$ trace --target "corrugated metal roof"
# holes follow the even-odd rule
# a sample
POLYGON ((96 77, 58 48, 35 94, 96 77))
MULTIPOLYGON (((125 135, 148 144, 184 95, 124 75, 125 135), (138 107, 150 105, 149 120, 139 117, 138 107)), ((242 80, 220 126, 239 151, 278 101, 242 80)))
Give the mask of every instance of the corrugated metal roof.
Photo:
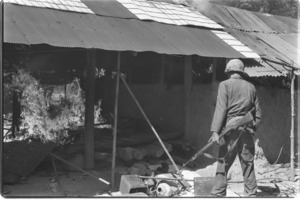
MULTIPOLYGON (((158 22, 176 25, 192 25, 202 27, 217 29, 224 28, 198 12, 192 11, 189 7, 181 5, 167 3, 165 2, 152 1, 140 0, 116 0, 119 2, 141 20, 150 20, 158 22)), ((233 48, 248 58, 259 58, 259 55, 232 36, 227 33, 223 31, 213 31, 217 36, 233 48)))
POLYGON ((172 4, 164 2, 160 2, 147 0, 116 0, 119 2, 131 12, 141 20, 149 20, 168 24, 179 25, 190 25, 209 28, 218 29, 222 29, 223 27, 206 17, 197 11, 193 11, 188 7, 182 5, 172 4))
POLYGON ((241 42, 239 41, 234 37, 226 32, 222 31, 211 31, 214 33, 220 38, 224 41, 229 45, 242 54, 246 57, 249 58, 260 58, 260 56, 256 53, 251 50, 253 49, 251 49, 245 45, 241 42))
POLYGON ((242 41, 246 44, 252 49, 256 49, 254 50, 262 57, 276 61, 278 61, 282 60, 288 63, 289 63, 293 60, 296 64, 297 62, 297 48, 294 46, 288 43, 282 39, 277 35, 272 34, 256 33, 249 33, 238 31, 234 31, 228 30, 226 31, 230 31, 232 35, 242 41))
POLYGON ((298 48, 298 39, 299 33, 288 33, 286 34, 279 34, 278 36, 280 37, 287 42, 297 48, 298 48))
POLYGON ((286 71, 283 66, 279 65, 280 64, 272 63, 272 64, 262 61, 264 60, 259 59, 255 59, 255 60, 249 62, 249 60, 246 61, 246 63, 244 59, 245 69, 245 71, 249 76, 254 77, 270 76, 274 77, 285 76, 287 75, 286 71))
POLYGON ((249 66, 245 68, 245 72, 251 77, 258 77, 267 76, 276 77, 283 76, 283 73, 281 73, 275 70, 269 66, 253 66, 249 67, 249 66))
POLYGON ((125 19, 99 16, 91 14, 83 14, 71 12, 66 12, 50 9, 21 6, 10 4, 4 4, 4 42, 8 43, 37 44, 47 44, 59 47, 71 47, 96 48, 108 50, 123 51, 129 50, 138 52, 145 51, 152 51, 163 54, 197 55, 211 57, 244 58, 244 56, 232 48, 209 30, 188 27, 169 25, 153 22, 145 22, 133 19, 129 20, 125 19))
POLYGON ((240 30, 251 32, 276 32, 265 24, 262 20, 251 12, 246 10, 242 10, 237 8, 219 5, 217 4, 205 4, 207 5, 202 7, 200 5, 196 8, 203 14, 223 26, 231 29, 240 30))
POLYGON ((262 21, 270 28, 276 32, 283 33, 298 33, 299 31, 298 20, 292 18, 281 16, 272 15, 268 14, 253 12, 251 13, 253 14, 259 18, 262 21))
POLYGON ((104 16, 111 17, 127 19, 139 19, 120 3, 116 0, 107 0, 99 2, 98 2, 94 0, 82 0, 83 3, 96 14, 100 16, 104 16))
MULTIPOLYGON (((298 52, 297 45, 294 43, 296 36, 289 33, 284 33, 282 28, 278 28, 276 25, 276 21, 280 22, 279 24, 285 23, 295 27, 285 30, 288 31, 297 31, 297 23, 294 22, 298 20, 286 18, 287 17, 269 16, 263 15, 240 9, 231 7, 213 4, 210 4, 204 8, 198 7, 199 10, 205 15, 225 27, 225 31, 229 33, 238 40, 253 50, 262 57, 268 59, 279 62, 283 61, 287 63, 295 62, 295 67, 299 68, 298 57, 298 52)), ((253 67, 251 70, 253 74, 259 75, 262 69, 253 67), (258 69, 257 73, 253 72, 258 69)), ((281 71, 286 71, 286 69, 279 65, 275 66, 281 71)), ((268 69, 268 65, 261 64, 265 67, 265 71, 271 73, 268 69)))
POLYGON ((54 9, 59 10, 76 12, 83 13, 93 13, 88 7, 79 0, 4 0, 5 3, 10 3, 18 5, 29 6, 33 7, 46 8, 54 9))

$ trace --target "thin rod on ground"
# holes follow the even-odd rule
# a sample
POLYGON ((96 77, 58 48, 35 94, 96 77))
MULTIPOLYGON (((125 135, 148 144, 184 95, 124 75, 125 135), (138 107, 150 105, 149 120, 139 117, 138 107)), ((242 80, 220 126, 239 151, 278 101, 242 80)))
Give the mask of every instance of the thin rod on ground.
POLYGON ((151 179, 166 180, 171 180, 186 181, 195 181, 193 179, 189 179, 179 178, 173 178, 161 177, 157 177, 143 176, 137 176, 138 178, 145 179, 151 179))
POLYGON ((82 169, 79 167, 67 161, 52 153, 50 153, 50 155, 59 160, 71 166, 84 173, 94 178, 95 178, 100 181, 108 185, 110 184, 109 182, 103 179, 98 177, 87 171, 82 169))

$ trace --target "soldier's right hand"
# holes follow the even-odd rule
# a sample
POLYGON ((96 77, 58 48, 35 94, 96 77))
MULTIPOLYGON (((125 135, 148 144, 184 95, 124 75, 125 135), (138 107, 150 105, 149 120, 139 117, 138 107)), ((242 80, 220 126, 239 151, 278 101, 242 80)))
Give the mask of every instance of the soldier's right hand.
POLYGON ((208 141, 209 142, 216 142, 218 145, 220 142, 219 136, 217 132, 212 132, 212 136, 211 137, 208 141))

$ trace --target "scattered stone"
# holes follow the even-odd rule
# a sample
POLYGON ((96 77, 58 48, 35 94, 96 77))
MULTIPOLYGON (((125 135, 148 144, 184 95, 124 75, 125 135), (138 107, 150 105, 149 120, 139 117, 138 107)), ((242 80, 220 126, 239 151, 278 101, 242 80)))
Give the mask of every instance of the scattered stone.
POLYGON ((147 154, 147 152, 145 150, 141 149, 134 149, 133 154, 133 158, 136 160, 142 160, 147 154))
POLYGON ((125 147, 127 148, 118 148, 117 151, 118 157, 125 161, 131 161, 133 158, 133 148, 129 147, 125 147))
POLYGON ((291 164, 290 166, 290 163, 287 163, 285 164, 284 165, 285 168, 290 168, 291 164))
MULTIPOLYGON (((160 143, 156 142, 142 147, 133 148, 131 147, 119 148, 117 149, 117 153, 118 157, 125 161, 139 160, 143 160, 145 156, 152 158, 160 158, 163 154, 164 156, 165 152, 163 148, 160 143)), ((169 153, 170 152, 172 151, 172 145, 167 143, 164 143, 164 144, 169 153)))
MULTIPOLYGON (((145 151, 147 156, 149 157, 156 158, 160 158, 163 154, 164 156, 165 152, 163 148, 159 142, 154 142, 156 143, 153 143, 144 147, 140 147, 139 149, 145 151)), ((168 152, 171 152, 172 150, 172 145, 168 143, 164 142, 164 144, 168 152)))
POLYGON ((118 157, 125 161, 137 160, 141 160, 145 157, 146 153, 146 151, 142 149, 138 149, 129 147, 124 147, 126 148, 119 148, 117 149, 118 157))

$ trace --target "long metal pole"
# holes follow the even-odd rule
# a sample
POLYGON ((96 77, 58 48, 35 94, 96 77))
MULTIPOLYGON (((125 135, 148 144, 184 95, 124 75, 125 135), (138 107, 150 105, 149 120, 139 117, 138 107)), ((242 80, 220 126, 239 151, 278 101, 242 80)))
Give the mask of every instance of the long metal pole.
POLYGON ((291 167, 291 180, 294 181, 294 128, 295 108, 294 110, 295 105, 294 101, 295 97, 295 77, 294 70, 292 70, 291 79, 291 131, 290 135, 291 141, 291 150, 290 148, 291 153, 290 157, 291 167))
POLYGON ((178 167, 175 163, 173 159, 169 153, 163 142, 160 138, 158 134, 148 118, 143 110, 141 106, 134 95, 130 88, 123 77, 118 74, 126 87, 133 99, 137 105, 142 114, 152 130, 155 135, 159 141, 165 152, 169 158, 173 165, 179 175, 181 174, 178 167))
POLYGON ((116 83, 115 100, 114 116, 114 120, 113 137, 113 147, 112 160, 112 164, 111 181, 111 189, 115 189, 115 168, 116 154, 116 150, 117 132, 118 112, 118 108, 119 90, 119 82, 120 75, 119 77, 120 71, 120 66, 121 52, 118 52, 117 65, 117 70, 116 83))

